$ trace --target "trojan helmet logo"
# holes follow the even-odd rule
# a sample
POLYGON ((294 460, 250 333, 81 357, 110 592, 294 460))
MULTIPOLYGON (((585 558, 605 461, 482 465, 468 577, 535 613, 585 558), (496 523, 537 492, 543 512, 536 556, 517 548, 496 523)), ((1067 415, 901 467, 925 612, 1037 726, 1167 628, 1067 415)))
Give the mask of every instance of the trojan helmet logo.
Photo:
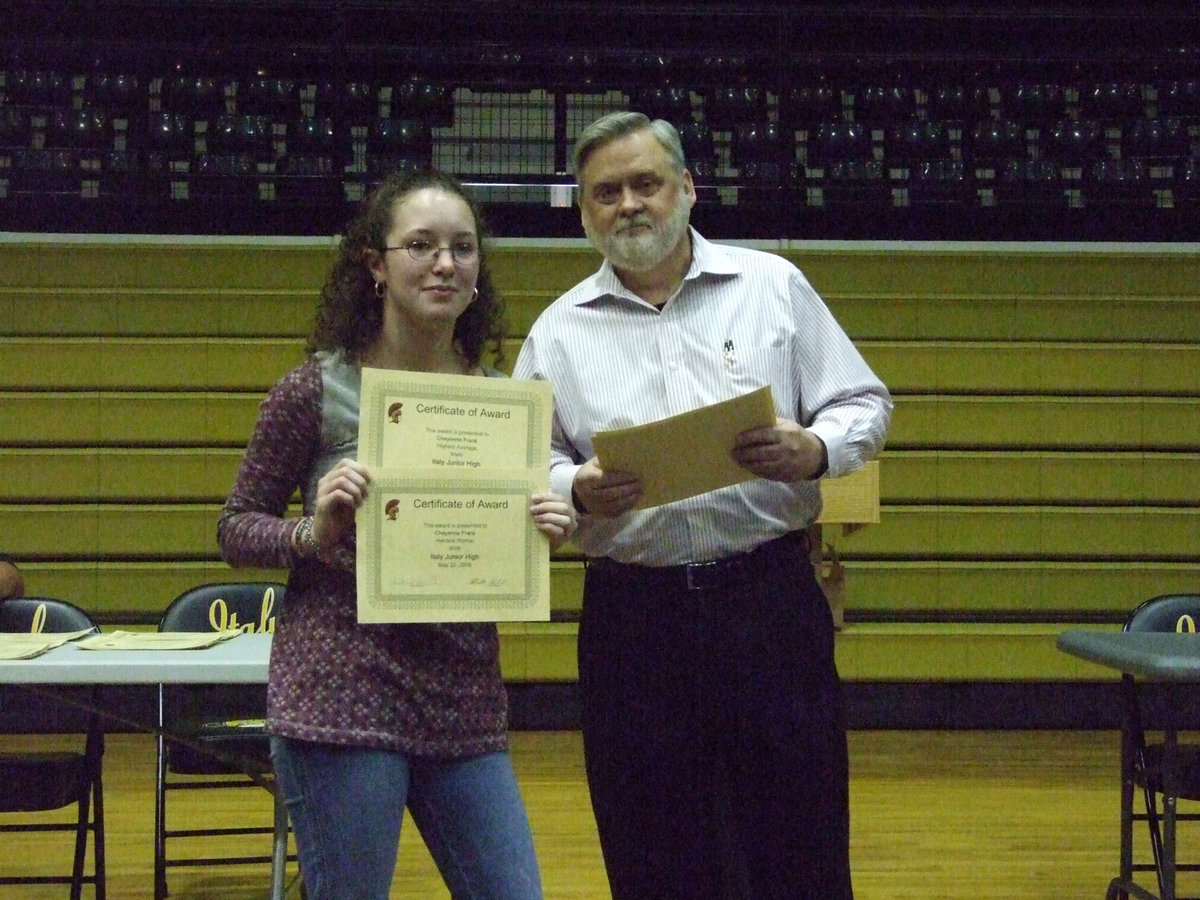
POLYGON ((391 403, 387 410, 387 416, 390 422, 394 424, 399 422, 402 412, 403 403, 399 401, 391 403))
POLYGON ((393 498, 386 503, 384 512, 389 521, 395 521, 397 517, 400 504, 398 499, 393 498))

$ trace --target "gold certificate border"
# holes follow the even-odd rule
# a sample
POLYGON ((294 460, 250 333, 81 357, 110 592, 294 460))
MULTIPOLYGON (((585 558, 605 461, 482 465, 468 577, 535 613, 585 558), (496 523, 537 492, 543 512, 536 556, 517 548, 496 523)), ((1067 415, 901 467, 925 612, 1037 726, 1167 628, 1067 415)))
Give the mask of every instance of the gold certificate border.
MULTIPOLYGON (((449 475, 440 470, 389 470, 375 471, 369 496, 357 515, 358 621, 364 624, 498 621, 548 621, 550 616, 549 591, 549 551, 547 539, 538 532, 528 514, 529 496, 545 482, 543 470, 460 472, 449 475), (386 594, 382 586, 382 560, 387 501, 399 495, 416 495, 431 499, 469 495, 478 498, 508 498, 518 502, 525 526, 519 532, 505 536, 504 547, 523 561, 523 580, 519 590, 502 592, 422 591, 386 594)), ((437 572, 426 565, 420 580, 436 581, 437 572)), ((413 567, 421 567, 422 561, 414 557, 413 567)))
MULTIPOLYGON (((472 405, 485 404, 523 407, 527 412, 526 460, 511 462, 533 468, 549 469, 550 419, 552 404, 550 385, 546 382, 472 376, 439 375, 363 367, 359 411, 369 411, 360 430, 359 447, 360 457, 367 466, 378 466, 386 464, 380 457, 384 445, 383 431, 388 422, 386 407, 390 399, 399 396, 405 399, 472 405)), ((479 420, 473 420, 473 425, 479 428, 479 420)))

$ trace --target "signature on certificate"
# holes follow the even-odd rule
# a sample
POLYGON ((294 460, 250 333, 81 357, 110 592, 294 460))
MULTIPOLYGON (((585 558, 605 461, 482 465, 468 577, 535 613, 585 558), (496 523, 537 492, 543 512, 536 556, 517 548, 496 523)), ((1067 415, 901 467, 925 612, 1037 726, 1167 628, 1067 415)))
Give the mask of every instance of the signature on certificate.
POLYGON ((432 580, 425 577, 414 575, 399 575, 393 576, 390 580, 393 587, 418 588, 428 587, 432 584, 432 580))

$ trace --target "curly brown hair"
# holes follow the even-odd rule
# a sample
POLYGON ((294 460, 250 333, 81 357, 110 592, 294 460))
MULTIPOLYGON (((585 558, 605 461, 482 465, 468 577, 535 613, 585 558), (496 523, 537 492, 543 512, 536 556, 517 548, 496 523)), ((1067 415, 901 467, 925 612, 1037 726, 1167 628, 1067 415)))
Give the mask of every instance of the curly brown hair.
POLYGON ((486 227, 476 203, 464 186, 450 174, 427 170, 408 170, 388 176, 364 198, 340 243, 338 255, 321 291, 314 330, 308 342, 308 352, 343 350, 351 361, 358 361, 381 331, 384 306, 375 291, 374 279, 369 268, 369 249, 383 255, 396 208, 412 192, 433 187, 464 199, 471 212, 481 244, 476 298, 456 320, 454 337, 468 366, 478 366, 485 349, 490 346, 497 361, 502 360, 503 341, 507 330, 502 300, 491 279, 484 243, 486 227))

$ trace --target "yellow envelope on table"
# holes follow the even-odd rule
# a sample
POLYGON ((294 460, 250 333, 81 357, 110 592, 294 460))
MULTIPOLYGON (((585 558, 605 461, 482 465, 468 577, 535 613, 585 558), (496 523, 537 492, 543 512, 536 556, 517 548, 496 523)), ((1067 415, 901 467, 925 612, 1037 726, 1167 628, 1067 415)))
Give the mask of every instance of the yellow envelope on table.
POLYGON ((769 385, 744 395, 644 425, 596 433, 593 437, 593 447, 603 469, 635 474, 643 484, 644 494, 636 509, 650 508, 749 480, 758 477, 734 462, 730 455, 736 436, 745 430, 774 424, 777 419, 769 385))

